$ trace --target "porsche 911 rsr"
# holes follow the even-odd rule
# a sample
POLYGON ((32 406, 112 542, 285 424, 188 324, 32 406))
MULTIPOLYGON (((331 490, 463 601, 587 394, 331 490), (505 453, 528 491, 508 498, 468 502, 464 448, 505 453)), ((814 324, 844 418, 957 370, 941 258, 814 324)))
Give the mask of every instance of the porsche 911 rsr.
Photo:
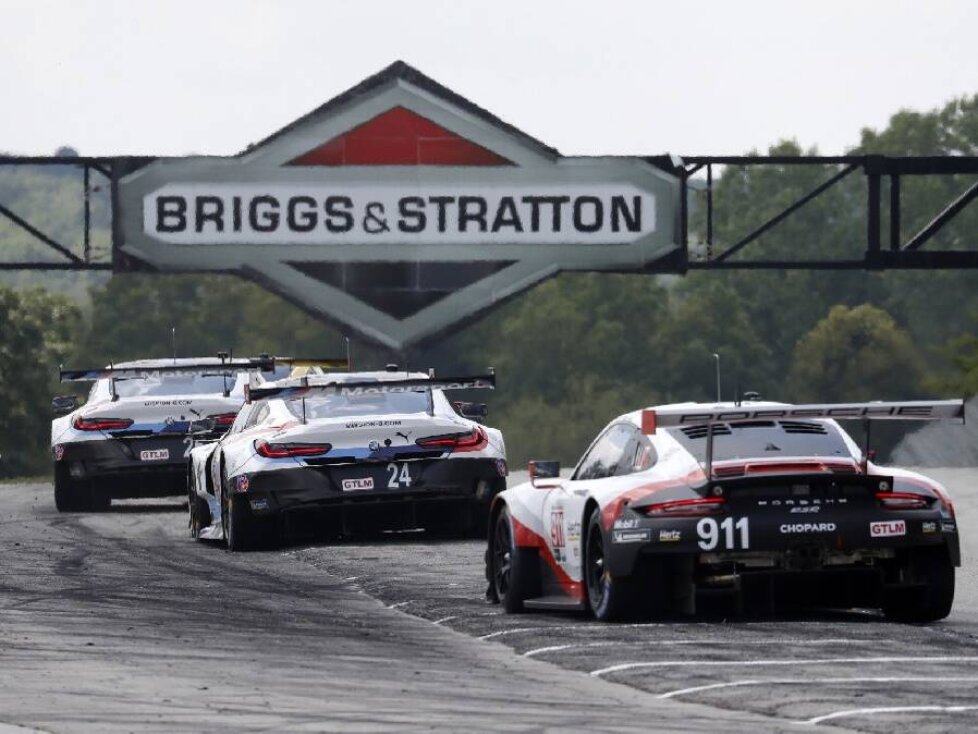
POLYGON ((769 613, 789 607, 879 608, 890 619, 921 622, 944 618, 950 611, 954 593, 954 569, 961 561, 953 504, 941 484, 913 471, 876 466, 836 420, 928 420, 963 417, 962 401, 797 405, 772 403, 670 405, 630 413, 613 420, 591 444, 569 478, 561 479, 556 462, 530 462, 531 481, 500 493, 492 508, 487 554, 488 596, 511 612, 534 608, 587 610, 601 620, 690 614, 719 602, 721 609, 769 613))
POLYGON ((206 418, 213 438, 223 434, 231 425, 243 401, 248 371, 274 368, 270 358, 240 359, 216 357, 210 358, 141 360, 121 363, 99 370, 61 370, 61 381, 94 381, 86 404, 76 408, 75 396, 61 396, 53 400, 53 410, 61 416, 52 421, 51 443, 54 466, 54 493, 58 511, 106 510, 113 498, 154 497, 184 494, 187 457, 193 442, 190 432, 191 425, 206 418))
POLYGON ((484 404, 452 404, 442 391, 494 387, 494 376, 437 379, 424 374, 386 371, 314 375, 281 381, 254 388, 227 435, 217 442, 191 451, 190 486, 191 535, 204 539, 224 538, 232 551, 274 544, 283 533, 335 535, 418 528, 483 534, 491 499, 505 488, 506 464, 502 433, 472 419, 485 416, 484 404))

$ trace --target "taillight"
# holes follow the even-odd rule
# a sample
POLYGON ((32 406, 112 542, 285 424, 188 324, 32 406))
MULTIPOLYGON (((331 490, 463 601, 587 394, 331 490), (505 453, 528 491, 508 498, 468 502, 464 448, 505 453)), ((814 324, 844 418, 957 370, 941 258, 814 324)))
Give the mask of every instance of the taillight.
POLYGON ((896 510, 907 510, 924 509, 928 508, 935 498, 914 493, 900 492, 877 492, 875 496, 881 507, 885 509, 896 510))
POLYGON ((72 425, 76 430, 87 431, 95 431, 118 430, 124 429, 130 427, 134 421, 127 418, 101 418, 97 417, 85 418, 78 416, 73 419, 72 425))
POLYGON ((258 454, 264 457, 269 458, 310 457, 328 453, 332 448, 331 444, 272 443, 262 440, 257 440, 254 445, 258 454))
POLYGON ((702 498, 678 500, 654 504, 643 507, 633 507, 632 509, 645 512, 648 516, 666 516, 670 517, 691 516, 699 516, 716 514, 722 511, 726 499, 721 497, 711 497, 709 498, 702 498))
POLYGON ((236 417, 236 413, 228 413, 210 416, 210 417, 214 422, 215 428, 229 428, 234 422, 236 417))
POLYGON ((482 427, 477 427, 470 432, 459 434, 451 434, 417 439, 416 444, 425 448, 442 448, 450 451, 461 452, 480 451, 488 445, 488 437, 482 427))

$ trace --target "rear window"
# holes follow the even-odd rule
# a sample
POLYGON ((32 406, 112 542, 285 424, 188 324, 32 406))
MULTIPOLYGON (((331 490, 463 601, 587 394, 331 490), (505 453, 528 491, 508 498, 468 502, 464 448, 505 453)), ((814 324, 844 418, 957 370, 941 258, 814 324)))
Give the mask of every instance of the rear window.
POLYGON ((119 397, 220 394, 224 392, 226 384, 229 390, 235 385, 235 376, 225 377, 218 375, 187 374, 172 376, 151 376, 144 378, 116 378, 115 383, 115 392, 119 397))
MULTIPOLYGON (((382 415, 424 413, 429 410, 429 391, 423 391, 399 393, 388 393, 346 396, 333 395, 305 398, 305 415, 307 419, 370 415, 382 415)), ((286 403, 293 414, 300 417, 303 413, 302 400, 291 400, 286 403)))
MULTIPOLYGON (((713 460, 807 456, 852 457, 840 429, 832 424, 818 421, 755 421, 747 423, 718 423, 713 425, 713 460)), ((701 462, 706 461, 707 431, 706 424, 666 429, 671 435, 701 462)))

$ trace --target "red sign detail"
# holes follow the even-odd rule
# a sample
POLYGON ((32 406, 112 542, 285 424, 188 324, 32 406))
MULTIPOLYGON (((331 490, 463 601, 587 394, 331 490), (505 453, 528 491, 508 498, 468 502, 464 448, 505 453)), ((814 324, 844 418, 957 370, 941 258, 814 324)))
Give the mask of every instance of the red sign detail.
POLYGON ((426 118, 400 106, 393 108, 305 153, 290 161, 289 165, 310 166, 398 165, 435 165, 490 166, 513 165, 511 161, 440 126, 426 118))

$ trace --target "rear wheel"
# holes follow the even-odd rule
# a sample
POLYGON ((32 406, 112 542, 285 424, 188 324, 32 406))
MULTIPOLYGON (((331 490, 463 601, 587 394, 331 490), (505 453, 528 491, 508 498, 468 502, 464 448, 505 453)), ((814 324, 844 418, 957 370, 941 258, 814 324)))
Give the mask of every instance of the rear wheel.
POLYGON ((71 477, 67 467, 63 464, 54 464, 54 495, 56 508, 60 512, 78 512, 88 510, 90 502, 90 490, 88 482, 76 480, 71 477))
POLYGON ((229 494, 227 490, 228 478, 224 477, 221 490, 222 524, 225 539, 228 550, 233 552, 246 551, 274 547, 278 544, 276 517, 256 517, 251 510, 247 494, 229 494))
POLYGON ((189 521, 189 530, 191 538, 198 538, 201 530, 209 525, 211 521, 210 514, 210 509, 206 501, 197 494, 196 480, 193 477, 193 467, 188 477, 188 499, 189 521))
POLYGON ((521 548, 516 545, 509 510, 504 506, 496 517, 492 529, 492 541, 489 562, 489 580, 492 585, 492 592, 508 613, 518 613, 524 611, 524 600, 539 595, 539 571, 537 567, 538 559, 536 551, 532 549, 521 548))
POLYGON ((600 522, 600 512, 596 507, 589 519, 585 547, 585 558, 584 577, 589 608, 594 617, 602 621, 618 621, 636 616, 641 614, 639 594, 639 579, 634 576, 613 577, 606 569, 605 541, 600 522))
POLYGON ((886 617, 893 621, 916 623, 930 622, 945 618, 950 613, 953 602, 955 587, 955 577, 954 568, 946 547, 913 548, 902 569, 903 581, 907 587, 888 590, 884 599, 883 610, 886 617))
POLYGON ((232 495, 227 500, 224 508, 223 517, 225 537, 228 550, 234 552, 255 550, 258 546, 258 533, 251 511, 244 497, 232 495))

